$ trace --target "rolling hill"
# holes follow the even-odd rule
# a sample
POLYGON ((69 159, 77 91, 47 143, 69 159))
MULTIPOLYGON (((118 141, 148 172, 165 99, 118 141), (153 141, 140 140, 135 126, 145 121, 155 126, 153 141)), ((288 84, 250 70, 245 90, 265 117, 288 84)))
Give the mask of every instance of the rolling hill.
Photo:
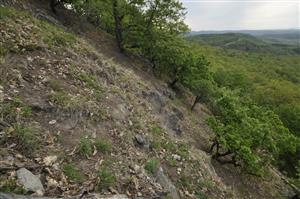
MULTIPOLYGON (((300 49, 299 45, 295 42, 290 45, 291 41, 287 42, 277 34, 270 36, 262 35, 258 36, 254 36, 249 34, 241 33, 221 33, 217 34, 201 34, 189 36, 188 35, 187 40, 197 43, 220 47, 228 49, 234 49, 244 51, 252 52, 269 53, 274 54, 291 55, 300 54, 300 49), (278 40, 280 37, 280 41, 278 40)), ((285 38, 291 38, 285 35, 284 34, 285 38)), ((296 36, 294 35, 290 37, 293 38, 296 36)))

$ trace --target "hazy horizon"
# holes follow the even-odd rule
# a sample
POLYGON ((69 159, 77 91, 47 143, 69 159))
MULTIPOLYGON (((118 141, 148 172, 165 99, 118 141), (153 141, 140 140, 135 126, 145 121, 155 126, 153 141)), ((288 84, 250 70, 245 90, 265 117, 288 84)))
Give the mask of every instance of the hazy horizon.
POLYGON ((280 0, 227 0, 180 0, 185 8, 187 9, 187 13, 185 21, 189 26, 192 31, 220 31, 259 30, 275 30, 296 29, 300 29, 300 23, 299 19, 300 13, 300 4, 298 0, 288 0, 284 1, 280 0))

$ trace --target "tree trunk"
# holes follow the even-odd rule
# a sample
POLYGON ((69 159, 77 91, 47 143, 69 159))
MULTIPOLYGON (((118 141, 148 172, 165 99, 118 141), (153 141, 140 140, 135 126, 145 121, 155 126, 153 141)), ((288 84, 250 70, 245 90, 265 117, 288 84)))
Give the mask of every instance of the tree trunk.
POLYGON ((113 0, 113 12, 115 24, 115 34, 118 47, 121 52, 124 52, 123 41, 122 31, 121 18, 119 14, 118 5, 118 0, 113 0))
POLYGON ((199 96, 196 96, 195 100, 191 108, 191 111, 193 111, 197 103, 199 102, 200 98, 199 96))
POLYGON ((216 158, 222 157, 233 154, 231 151, 228 151, 224 153, 218 153, 216 156, 216 158))
POLYGON ((213 151, 213 150, 218 143, 217 139, 216 141, 215 139, 214 141, 210 148, 209 153, 212 153, 213 151))
POLYGON ((53 13, 56 14, 57 13, 55 8, 59 3, 59 1, 57 0, 50 0, 50 7, 53 13))

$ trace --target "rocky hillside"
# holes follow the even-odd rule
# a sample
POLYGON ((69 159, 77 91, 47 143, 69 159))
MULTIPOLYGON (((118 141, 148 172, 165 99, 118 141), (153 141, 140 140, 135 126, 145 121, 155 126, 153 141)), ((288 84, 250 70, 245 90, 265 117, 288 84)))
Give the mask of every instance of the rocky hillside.
POLYGON ((14 193, 24 195, 42 195, 50 197, 63 197, 76 196, 87 193, 97 193, 108 197, 116 194, 121 198, 276 198, 285 198, 293 194, 292 189, 281 180, 281 176, 272 170, 263 179, 246 174, 231 165, 220 165, 206 152, 210 145, 211 134, 204 121, 209 111, 203 106, 199 105, 194 113, 189 110, 190 94, 179 95, 151 73, 146 63, 141 59, 118 53, 113 38, 90 25, 83 19, 77 18, 71 11, 60 9, 58 16, 53 15, 40 1, 24 1, 15 4, 11 1, 0 1, 0 80, 0 198, 12 197, 2 193, 14 193), (75 19, 76 23, 70 23, 69 18, 75 19))

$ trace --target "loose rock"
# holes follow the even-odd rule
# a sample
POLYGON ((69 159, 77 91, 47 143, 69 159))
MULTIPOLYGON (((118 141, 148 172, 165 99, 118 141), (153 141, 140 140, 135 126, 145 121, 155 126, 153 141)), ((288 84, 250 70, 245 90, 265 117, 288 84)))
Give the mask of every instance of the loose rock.
POLYGON ((22 168, 17 171, 17 177, 20 184, 23 185, 24 189, 28 191, 33 191, 31 192, 39 193, 44 192, 44 188, 39 178, 33 174, 28 170, 26 168, 22 168))
POLYGON ((135 140, 137 144, 141 147, 149 148, 149 142, 148 142, 143 134, 138 134, 136 135, 135 136, 135 140))
POLYGON ((172 183, 170 179, 165 175, 162 167, 159 167, 159 168, 156 175, 157 180, 160 185, 166 190, 167 190, 172 198, 173 199, 180 199, 180 198, 177 192, 176 188, 172 183))

